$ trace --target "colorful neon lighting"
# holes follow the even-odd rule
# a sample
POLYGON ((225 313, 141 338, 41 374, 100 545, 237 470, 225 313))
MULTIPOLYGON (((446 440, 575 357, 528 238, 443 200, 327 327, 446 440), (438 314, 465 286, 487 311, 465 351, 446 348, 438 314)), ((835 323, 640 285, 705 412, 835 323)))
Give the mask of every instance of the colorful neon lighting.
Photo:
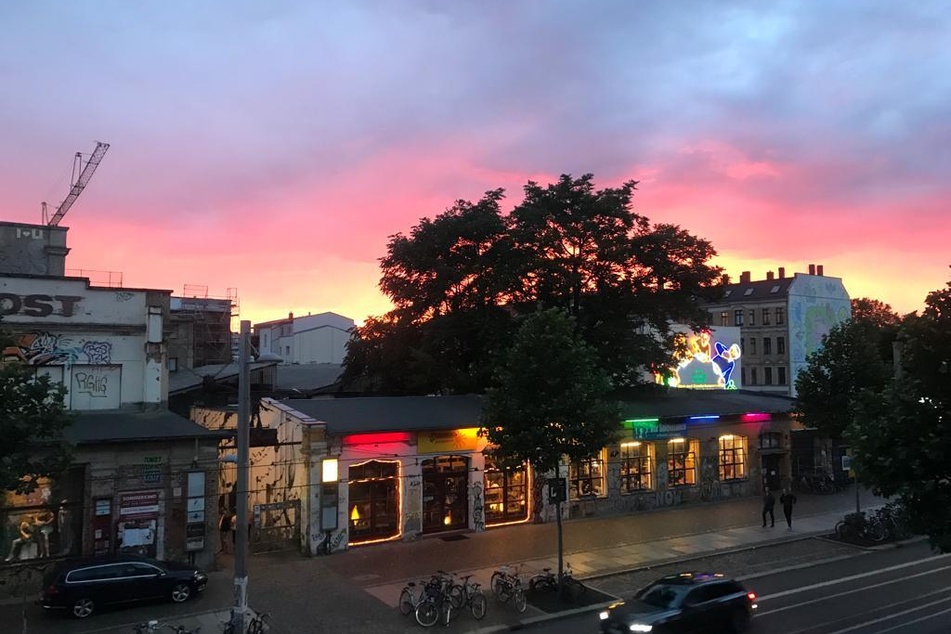
POLYGON ((408 432, 379 432, 373 433, 350 434, 343 437, 343 445, 349 445, 378 444, 404 442, 409 442, 412 438, 412 434, 408 432))
POLYGON ((772 415, 768 413, 758 413, 745 413, 740 416, 740 423, 762 422, 772 420, 772 415))
POLYGON ((711 341, 711 331, 703 331, 691 335, 678 334, 685 340, 684 344, 688 350, 677 359, 677 366, 672 369, 672 373, 668 378, 659 373, 655 374, 655 381, 673 387, 739 389, 732 378, 737 361, 741 355, 741 350, 738 344, 734 343, 728 346, 718 341, 711 341))
MULTIPOLYGON (((398 528, 396 534, 392 536, 357 542, 348 541, 347 545, 348 547, 393 541, 400 539, 403 533, 403 513, 404 499, 403 484, 404 480, 403 475, 403 464, 399 461, 393 461, 377 460, 380 462, 393 463, 397 464, 397 497, 398 505, 397 516, 399 520, 398 528)), ((373 460, 367 460, 359 463, 355 463, 350 466, 360 466, 373 460)), ((371 434, 361 434, 364 435, 373 435, 371 434)), ((356 505, 353 509, 356 510, 356 505)))
POLYGON ((700 416, 692 416, 688 418, 688 422, 704 421, 715 420, 719 420, 720 416, 718 415, 702 415, 700 416))

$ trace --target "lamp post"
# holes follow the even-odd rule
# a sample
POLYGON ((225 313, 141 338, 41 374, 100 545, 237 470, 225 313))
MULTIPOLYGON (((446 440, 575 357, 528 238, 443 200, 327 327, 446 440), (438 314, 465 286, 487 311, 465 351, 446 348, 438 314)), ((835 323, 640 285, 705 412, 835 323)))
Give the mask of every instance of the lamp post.
POLYGON ((233 631, 239 634, 244 634, 248 607, 247 599, 248 499, 248 474, 250 411, 250 333, 251 325, 249 320, 241 320, 240 324, 239 357, 237 438, 236 501, 235 551, 234 560, 234 606, 232 612, 233 631))

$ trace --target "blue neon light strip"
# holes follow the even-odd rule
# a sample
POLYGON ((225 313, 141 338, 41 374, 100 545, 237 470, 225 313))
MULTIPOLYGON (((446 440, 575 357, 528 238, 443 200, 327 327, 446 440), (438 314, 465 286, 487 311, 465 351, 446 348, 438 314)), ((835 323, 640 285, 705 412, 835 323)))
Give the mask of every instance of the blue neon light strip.
POLYGON ((692 416, 688 418, 688 422, 695 421, 713 420, 717 420, 721 417, 718 415, 705 415, 703 416, 692 416))

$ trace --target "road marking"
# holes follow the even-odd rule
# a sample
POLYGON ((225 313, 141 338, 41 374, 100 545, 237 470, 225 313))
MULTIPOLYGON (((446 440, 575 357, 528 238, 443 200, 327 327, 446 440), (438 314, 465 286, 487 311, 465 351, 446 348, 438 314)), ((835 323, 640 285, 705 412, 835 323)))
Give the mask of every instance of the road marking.
MULTIPOLYGON (((919 573, 913 575, 890 580, 830 595, 825 595, 819 598, 793 604, 773 609, 758 612, 759 617, 809 605, 852 594, 891 584, 896 583, 946 570, 951 568, 951 566, 943 567, 919 573)), ((929 596, 941 592, 947 592, 946 587, 920 596, 929 596)), ((758 602, 764 599, 759 597, 758 602)))
POLYGON ((825 581, 810 585, 779 592, 773 594, 762 596, 758 598, 760 602, 791 595, 811 590, 847 582, 901 569, 922 564, 928 562, 951 557, 951 554, 933 556, 925 559, 899 564, 889 567, 825 581))
MULTIPOLYGON (((919 606, 877 619, 870 620, 865 622, 832 632, 827 634, 843 634, 854 631, 857 629, 896 618, 928 607, 949 601, 951 598, 945 598, 919 606)), ((909 624, 905 623, 896 627, 902 627, 909 624)), ((951 611, 950 609, 945 611, 951 611)))
POLYGON ((944 610, 928 615, 897 625, 891 627, 884 630, 881 630, 875 634, 885 634, 894 630, 912 625, 919 622, 951 612, 951 608, 949 608, 944 610))

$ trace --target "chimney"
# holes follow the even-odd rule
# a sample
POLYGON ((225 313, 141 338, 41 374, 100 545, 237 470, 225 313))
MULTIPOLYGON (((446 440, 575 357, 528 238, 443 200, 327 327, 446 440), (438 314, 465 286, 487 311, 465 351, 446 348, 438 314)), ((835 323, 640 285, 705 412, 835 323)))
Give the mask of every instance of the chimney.
POLYGON ((824 272, 824 266, 822 265, 817 265, 816 270, 816 274, 819 276, 823 276, 824 272))
POLYGON ((289 320, 293 320, 294 318, 293 312, 289 312, 288 317, 289 320))
POLYGON ((773 271, 768 271, 766 275, 766 279, 768 280, 772 280, 774 279, 774 275, 773 271))
POLYGON ((779 267, 778 270, 778 278, 781 279, 785 279, 785 268, 783 267, 779 267))
POLYGON ((815 264, 809 264, 808 267, 808 274, 811 275, 815 275, 816 273, 816 268, 815 264))
POLYGON ((751 281, 751 272, 749 271, 742 271, 740 277, 740 283, 750 283, 751 281))

